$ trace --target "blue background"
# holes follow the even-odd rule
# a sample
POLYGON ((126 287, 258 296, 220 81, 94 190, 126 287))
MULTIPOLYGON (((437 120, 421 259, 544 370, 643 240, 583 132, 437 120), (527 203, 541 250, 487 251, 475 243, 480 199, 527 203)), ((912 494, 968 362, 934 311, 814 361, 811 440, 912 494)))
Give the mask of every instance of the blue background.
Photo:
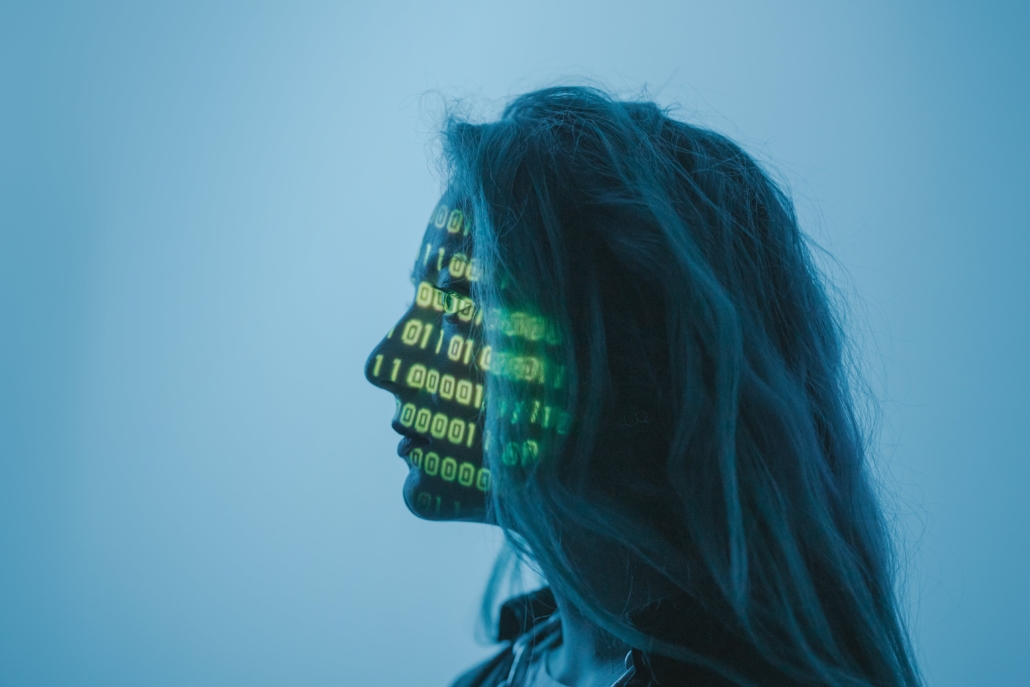
POLYGON ((485 526, 426 524, 407 514, 399 497, 404 468, 389 424, 393 399, 363 382, 361 362, 412 296, 407 272, 438 191, 431 140, 444 102, 455 95, 488 117, 509 96, 572 76, 633 94, 646 84, 661 103, 678 103, 680 116, 729 134, 772 165, 796 195, 805 227, 838 261, 826 263, 850 307, 863 363, 881 406, 876 462, 903 545, 904 598, 930 685, 1030 685, 1028 396, 1028 69, 1030 4, 1013 2, 519 2, 369 3, 5 3, 0 6, 0 685, 440 685, 491 649, 474 641, 477 604, 499 538, 485 526))

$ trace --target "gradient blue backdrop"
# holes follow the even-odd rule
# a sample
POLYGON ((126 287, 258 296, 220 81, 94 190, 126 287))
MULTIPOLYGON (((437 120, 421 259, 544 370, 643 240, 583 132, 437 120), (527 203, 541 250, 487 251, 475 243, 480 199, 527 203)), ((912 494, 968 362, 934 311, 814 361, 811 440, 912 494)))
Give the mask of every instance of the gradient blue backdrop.
POLYGON ((646 83, 662 103, 680 103, 682 116, 732 135, 776 168, 797 195, 806 228, 839 259, 873 389, 885 398, 878 459, 905 542, 906 602, 930 685, 1030 685, 1028 395, 1028 30, 1027 2, 627 2, 49 3, 4 1, 0 6, 0 686, 440 685, 489 650, 472 639, 477 602, 498 538, 483 526, 424 524, 406 513, 399 496, 405 468, 394 453, 391 398, 363 382, 362 359, 411 297, 408 266, 437 193, 429 143, 443 96, 463 95, 492 113, 505 97, 574 75, 633 93, 646 83))

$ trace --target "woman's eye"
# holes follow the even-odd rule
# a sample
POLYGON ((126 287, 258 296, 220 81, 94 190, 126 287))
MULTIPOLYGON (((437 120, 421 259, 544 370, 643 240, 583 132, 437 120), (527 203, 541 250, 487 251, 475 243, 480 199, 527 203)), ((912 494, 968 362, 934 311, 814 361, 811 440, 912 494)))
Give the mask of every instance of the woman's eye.
POLYGON ((443 297, 443 309, 445 316, 454 316, 465 322, 469 322, 473 317, 475 310, 475 304, 471 299, 458 293, 445 291, 443 297))

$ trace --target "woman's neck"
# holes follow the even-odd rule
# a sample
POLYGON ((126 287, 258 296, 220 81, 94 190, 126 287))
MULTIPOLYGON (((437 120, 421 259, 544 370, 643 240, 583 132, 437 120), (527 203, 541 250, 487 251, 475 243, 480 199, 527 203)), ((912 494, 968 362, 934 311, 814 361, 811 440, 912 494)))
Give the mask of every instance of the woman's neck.
POLYGON ((562 595, 555 590, 555 598, 561 615, 562 643, 551 652, 547 665, 551 675, 555 680, 571 687, 610 687, 625 671, 624 659, 630 648, 600 628, 584 616, 562 595))

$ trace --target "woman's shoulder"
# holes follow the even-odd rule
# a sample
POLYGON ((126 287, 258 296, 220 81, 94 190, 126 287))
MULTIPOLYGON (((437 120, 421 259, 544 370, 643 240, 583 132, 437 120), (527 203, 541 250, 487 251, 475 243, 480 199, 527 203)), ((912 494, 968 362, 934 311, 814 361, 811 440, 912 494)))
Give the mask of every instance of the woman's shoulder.
POLYGON ((464 673, 453 682, 451 687, 493 687, 504 684, 510 676, 514 664, 520 653, 525 650, 525 643, 536 633, 540 633, 556 613, 557 607, 551 590, 547 587, 509 599, 501 606, 496 634, 498 642, 504 642, 505 646, 494 656, 464 673))
MULTIPOLYGON (((560 635, 560 622, 555 601, 550 589, 545 588, 507 600, 501 607, 497 631, 497 640, 506 644, 497 654, 462 674, 452 683, 451 687, 523 687, 527 670, 533 659, 534 649, 543 649, 554 642, 554 635, 560 635)), ((627 657, 627 672, 612 687, 687 687, 730 687, 730 683, 712 671, 655 654, 647 654, 634 648, 627 657)), ((649 608, 637 619, 668 631, 668 616, 681 617, 683 609, 667 602, 662 609, 665 613, 657 614, 658 608, 649 608), (655 619, 665 615, 662 625, 655 619)), ((756 684, 769 684, 766 680, 758 679, 756 684)), ((732 652, 741 660, 745 655, 732 652)))

